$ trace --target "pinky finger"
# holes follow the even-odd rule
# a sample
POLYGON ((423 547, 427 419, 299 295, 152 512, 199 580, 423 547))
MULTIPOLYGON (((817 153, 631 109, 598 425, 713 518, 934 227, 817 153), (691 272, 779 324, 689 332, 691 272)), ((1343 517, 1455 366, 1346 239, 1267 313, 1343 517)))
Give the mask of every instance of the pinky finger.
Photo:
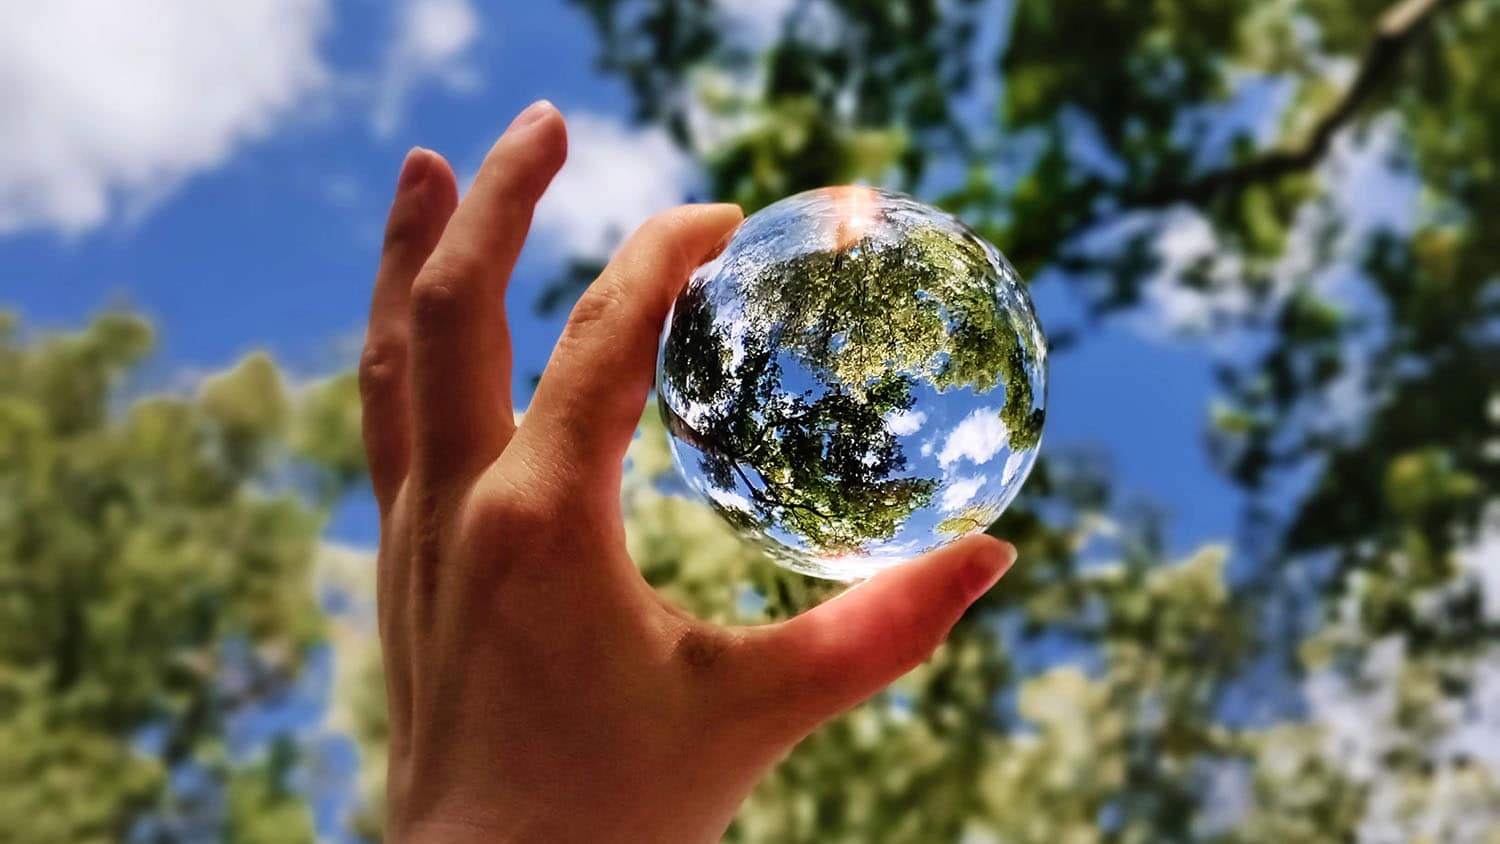
POLYGON ((382 516, 389 511, 409 467, 411 447, 411 416, 408 363, 410 334, 408 302, 412 283, 434 248, 456 206, 458 188, 451 168, 439 154, 417 147, 409 153, 403 165, 387 224, 359 372, 364 442, 371 479, 382 516))

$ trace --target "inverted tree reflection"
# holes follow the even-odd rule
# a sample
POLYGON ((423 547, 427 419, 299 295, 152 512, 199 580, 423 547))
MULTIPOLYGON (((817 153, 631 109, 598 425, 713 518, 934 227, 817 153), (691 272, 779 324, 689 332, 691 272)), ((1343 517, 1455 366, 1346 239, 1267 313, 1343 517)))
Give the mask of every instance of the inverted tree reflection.
POLYGON ((1043 420, 1040 391, 1044 353, 1036 322, 1012 269, 989 247, 948 218, 914 224, 909 217, 926 210, 907 199, 885 195, 868 225, 846 226, 837 205, 847 187, 795 198, 814 207, 800 219, 816 218, 819 202, 840 221, 830 232, 789 229, 784 219, 752 217, 720 257, 700 271, 677 301, 662 361, 662 412, 672 435, 696 451, 704 491, 728 520, 749 531, 783 531, 814 550, 836 556, 894 536, 911 514, 931 503, 945 481, 940 466, 914 466, 887 420, 913 409, 919 390, 984 394, 1003 386, 999 416, 1012 451, 1035 448, 1043 420))

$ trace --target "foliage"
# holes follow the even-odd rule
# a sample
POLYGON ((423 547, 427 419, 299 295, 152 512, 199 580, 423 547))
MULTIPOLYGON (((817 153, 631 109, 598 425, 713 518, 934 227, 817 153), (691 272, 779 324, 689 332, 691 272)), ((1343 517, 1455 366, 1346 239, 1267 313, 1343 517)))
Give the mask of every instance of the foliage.
MULTIPOLYGON (((1154 842, 1497 841, 1500 771, 1468 722, 1500 675, 1500 596, 1483 589, 1484 566, 1497 566, 1500 407, 1500 3, 1495 0, 1183 0, 1153 3, 1014 0, 1006 26, 980 0, 802 0, 769 44, 750 44, 711 0, 578 0, 601 34, 602 66, 630 84, 640 118, 666 126, 704 165, 711 193, 755 208, 796 190, 859 179, 902 187, 954 211, 1000 245, 1025 276, 1068 285, 1100 319, 1167 293, 1200 296, 1214 329, 1249 339, 1221 361, 1223 395, 1208 417, 1213 458, 1254 496, 1246 547, 1165 559, 1150 530, 1124 518, 1093 462, 1051 452, 994 531, 1018 543, 1023 562, 969 615, 932 662, 803 743, 756 793, 730 832, 732 842, 1154 842), (1406 218, 1370 225, 1337 164, 1366 149, 1384 149, 1413 198, 1406 218), (1185 220, 1204 225, 1210 240, 1189 262, 1163 262, 1158 238, 1185 220), (1370 721, 1351 726, 1328 714, 1344 710, 1370 721), (1246 112, 1272 112, 1273 123, 1249 125, 1246 112)), ((150 345, 137 320, 111 314, 81 333, 27 339, 8 321, 0 344, 0 839, 49 842, 124 838, 290 840, 310 837, 307 797, 292 790, 299 749, 283 735, 244 753, 225 744, 233 716, 282 696, 312 645, 330 634, 310 589, 319 511, 361 472, 350 379, 289 391, 268 359, 252 358, 189 397, 155 397, 122 407, 117 390, 150 345)), ((654 412, 648 412, 623 492, 632 554, 665 597, 708 619, 749 622, 783 617, 826 596, 831 587, 765 566, 711 511, 661 491, 669 465, 654 412)), ((362 836, 378 838, 384 720, 372 631, 332 627, 341 658, 334 716, 364 747, 362 836)), ((369 567, 344 561, 349 590, 369 589, 369 567)))
MULTIPOLYGON (((1165 296, 1197 296, 1212 328, 1244 338, 1220 363, 1223 394, 1210 419, 1213 458, 1252 495, 1245 575, 1207 590, 1228 596, 1209 620, 1238 632, 1156 639, 1137 610, 1150 577, 1167 570, 1149 545, 1125 549, 1128 589, 1107 593, 1075 553, 1108 500, 1051 456, 996 532, 1021 538, 1025 563, 949 647, 1015 655, 1055 648, 1060 634, 1091 670, 1026 670, 974 657, 982 735, 944 736, 930 745, 947 763, 924 770, 917 750, 768 786, 734 832, 747 841, 834 840, 955 840, 964 829, 1004 840, 1337 840, 1472 840, 1497 820, 1495 770, 1450 747, 1494 664, 1500 618, 1478 575, 1496 560, 1500 371, 1499 120, 1500 4, 1489 0, 1101 3, 1082 0, 1020 0, 999 6, 977 2, 825 0, 794 3, 771 44, 748 43, 727 5, 695 0, 579 0, 601 35, 601 65, 630 83, 642 119, 663 124, 704 164, 712 193, 755 209, 789 192, 858 179, 902 188, 951 209, 999 245, 1025 275, 1068 285, 1098 318, 1165 296), (1335 723, 1296 720, 1297 707, 1273 707, 1259 717, 1283 723, 1255 730, 1230 717, 1256 682, 1284 690, 1271 697, 1381 694, 1394 709, 1371 743, 1390 752, 1369 765, 1345 759, 1335 723), (1065 731, 1089 763, 1069 771, 1060 749, 1011 792, 972 787, 987 742, 1018 759, 1017 743, 1046 741, 1055 712, 1088 710, 1065 731), (1339 170, 1365 150, 1383 150, 1402 194, 1362 198, 1339 170), (1207 242, 1187 260, 1165 261, 1158 243, 1184 224, 1200 225, 1207 242), (1243 811, 1215 814, 1212 782, 1238 777, 1243 811), (1014 821, 978 808, 1002 794, 1020 809, 1014 821), (1398 209, 1374 224, 1360 216, 1371 201, 1398 209), (1034 688, 1067 689, 1036 708, 1034 688), (1053 783, 1054 804, 1037 795, 1034 779, 1053 783)), ((783 777, 834 765, 861 745, 844 724, 795 753, 783 777)), ((940 731, 936 716, 957 694, 943 687, 899 699, 906 729, 940 731)), ((882 717, 878 701, 848 723, 882 717)))
POLYGON ((0 337, 0 698, 0 838, 30 843, 205 838, 252 841, 311 840, 311 815, 289 780, 296 750, 283 739, 249 754, 229 746, 231 723, 287 693, 309 648, 322 638, 321 616, 310 587, 310 563, 318 544, 318 512, 272 482, 282 439, 304 429, 302 409, 269 359, 254 355, 232 370, 204 381, 194 397, 158 396, 121 408, 115 391, 151 347, 151 331, 137 318, 110 313, 82 332, 26 340, 9 317, 0 337))

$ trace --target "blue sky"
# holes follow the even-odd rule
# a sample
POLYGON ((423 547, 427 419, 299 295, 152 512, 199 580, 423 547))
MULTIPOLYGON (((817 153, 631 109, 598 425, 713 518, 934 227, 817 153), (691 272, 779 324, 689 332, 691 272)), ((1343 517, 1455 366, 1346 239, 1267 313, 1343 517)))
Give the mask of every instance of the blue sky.
MULTIPOLYGON (((572 125, 571 160, 543 207, 508 294, 516 349, 518 406, 549 353, 561 319, 539 319, 530 305, 571 252, 599 252, 614 235, 694 191, 694 170, 659 132, 630 126, 624 86, 594 72, 595 41, 584 17, 564 3, 488 4, 456 0, 405 0, 388 6, 354 0, 257 0, 227 12, 194 12, 190 3, 152 0, 160 16, 180 16, 180 34, 126 15, 107 22, 118 38, 96 42, 78 32, 80 16, 99 4, 69 0, 0 39, 44 40, 55 47, 48 55, 0 57, 0 80, 10 75, 24 91, 20 121, 0 129, 0 143, 17 152, 0 169, 0 303, 19 310, 32 328, 75 326, 105 306, 124 303, 156 319, 161 344, 143 388, 169 388, 226 365, 248 350, 268 348, 296 374, 312 376, 351 364, 358 342, 386 204, 399 162, 414 143, 442 151, 466 179, 500 129, 527 103, 544 96, 558 104, 572 125), (152 48, 147 71, 129 49, 135 36, 152 48)), ((1202 347, 1120 320, 1085 332, 1086 342, 1052 358, 1049 418, 1043 448, 1103 445, 1124 497, 1147 496, 1171 513, 1170 543, 1177 552, 1233 533, 1239 500, 1208 462, 1201 440, 1212 382, 1202 347)), ((1042 323, 1054 332, 1081 319, 1071 293, 1050 280, 1035 288, 1042 323)), ((373 513, 356 501, 333 524, 336 537, 366 544, 374 538, 373 513)), ((764 28, 782 4, 745 4, 743 26, 764 28)))
MULTIPOLYGON (((700 198, 693 166, 657 131, 631 126, 624 86, 595 72, 594 38, 582 15, 563 2, 489 4, 475 0, 242 0, 226 4, 192 0, 53 0, 7 17, 0 35, 0 307, 18 310, 33 329, 75 327, 103 308, 122 304, 147 313, 159 326, 161 348, 136 390, 181 389, 251 350, 268 349, 300 379, 350 367, 358 347, 385 210, 399 164, 412 144, 438 149, 467 178, 499 131, 529 102, 546 96, 561 108, 571 124, 571 158, 543 206, 510 288, 518 407, 549 354, 562 320, 536 318, 531 303, 571 253, 600 253, 614 236, 691 193, 700 198)), ((1222 351, 1247 337, 1178 338, 1175 329, 1201 327, 1213 310, 1242 308, 1233 291, 1205 296, 1154 284, 1138 311, 1079 331, 1082 342, 1051 356, 1045 452, 1087 447, 1107 462, 1121 500, 1144 498, 1165 510, 1169 549, 1179 554, 1235 535, 1242 499, 1211 467, 1203 444, 1208 405, 1214 393, 1209 347, 1222 351)), ((1409 225, 1415 186, 1385 172, 1395 133, 1382 129, 1360 148, 1344 137, 1333 145, 1340 210, 1361 228, 1409 225)), ((1307 692, 1312 705, 1352 736, 1372 736, 1369 696, 1316 677, 1307 692)), ((1169 266, 1182 266, 1215 246, 1201 216, 1170 211, 1156 246, 1169 266)), ((1074 295, 1060 279, 1045 276, 1032 288, 1042 323, 1054 336, 1086 320, 1074 295)), ((319 662, 296 699, 274 709, 271 725, 314 722, 331 669, 319 662)), ((367 549, 377 536, 373 507, 361 496, 337 513, 330 536, 367 549)), ((793 0, 739 0, 727 3, 744 38, 763 37, 793 0)), ((1250 86, 1234 113, 1258 126, 1275 127, 1281 90, 1269 85, 1250 86)), ((317 799, 325 828, 348 799, 349 762, 335 746, 334 792, 317 799)), ((1348 266, 1318 281, 1354 308, 1370 303, 1348 266)), ((1361 406, 1351 395, 1326 409, 1356 420, 1361 406)), ((368 570, 368 556, 340 547, 350 568, 368 570)), ((1286 258, 1293 269, 1311 250, 1294 240, 1286 258)), ((1500 710, 1500 681, 1491 680, 1489 712, 1500 710)), ((1003 26, 985 29, 984 43, 1003 44, 1003 26)), ((1349 350, 1350 367, 1358 373, 1361 352, 1349 350)), ((266 724, 240 724, 253 738, 266 724)), ((368 628, 349 634, 368 647, 368 628)))

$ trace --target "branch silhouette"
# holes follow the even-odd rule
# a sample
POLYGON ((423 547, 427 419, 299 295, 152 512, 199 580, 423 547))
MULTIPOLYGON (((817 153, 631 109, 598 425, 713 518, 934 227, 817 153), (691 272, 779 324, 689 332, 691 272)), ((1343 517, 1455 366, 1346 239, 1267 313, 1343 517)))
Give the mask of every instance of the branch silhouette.
POLYGON ((1122 205, 1127 209, 1158 207, 1182 202, 1203 204, 1227 193, 1237 193, 1252 185, 1310 169, 1325 156, 1335 135, 1370 101, 1393 72, 1406 52, 1415 44, 1440 10, 1456 4, 1456 0, 1402 0, 1386 10, 1378 19, 1375 38, 1366 51, 1354 79, 1333 107, 1318 120, 1300 145, 1273 151, 1252 159, 1203 174, 1185 182, 1167 182, 1124 196, 1122 205))

